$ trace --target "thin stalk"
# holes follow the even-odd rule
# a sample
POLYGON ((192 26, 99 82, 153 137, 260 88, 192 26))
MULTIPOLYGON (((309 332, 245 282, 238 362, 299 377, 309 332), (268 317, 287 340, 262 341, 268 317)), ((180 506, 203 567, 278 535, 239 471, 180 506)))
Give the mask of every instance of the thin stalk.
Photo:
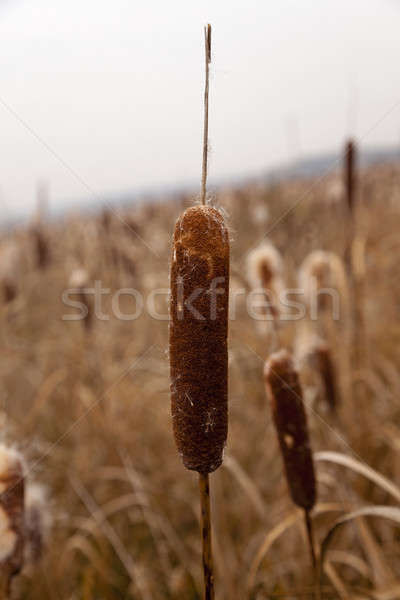
POLYGON ((316 569, 317 563, 316 556, 314 538, 312 521, 308 510, 304 510, 305 522, 307 532, 307 536, 309 545, 310 554, 312 565, 314 572, 316 569))
POLYGON ((305 522, 310 554, 313 572, 313 577, 315 589, 315 595, 317 599, 319 592, 317 585, 318 572, 317 567, 317 560, 316 555, 312 520, 310 515, 310 511, 305 509, 304 512, 305 522))
POLYGON ((209 479, 208 473, 205 474, 199 473, 199 485, 201 509, 201 526, 202 548, 202 559, 204 579, 204 596, 205 600, 214 600, 214 580, 212 555, 211 532, 210 498, 209 479))
POLYGON ((208 115, 209 93, 209 65, 211 61, 211 25, 209 24, 204 27, 205 41, 205 80, 204 103, 204 118, 203 141, 203 154, 202 169, 201 192, 201 202, 204 206, 206 203, 206 187, 207 179, 208 157, 208 115))

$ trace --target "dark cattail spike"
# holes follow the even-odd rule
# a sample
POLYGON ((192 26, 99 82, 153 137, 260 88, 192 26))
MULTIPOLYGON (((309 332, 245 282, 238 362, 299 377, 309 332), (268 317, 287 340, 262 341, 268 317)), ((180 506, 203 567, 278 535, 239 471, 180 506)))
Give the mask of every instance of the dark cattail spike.
POLYGON ((267 362, 264 370, 267 391, 271 404, 273 417, 277 432, 285 469, 289 489, 293 502, 302 508, 309 510, 313 509, 316 499, 316 488, 313 462, 309 439, 306 415, 303 403, 302 392, 298 374, 290 354, 284 349, 271 355, 267 362))
POLYGON ((345 261, 349 275, 352 276, 352 248, 356 224, 355 220, 356 208, 355 198, 356 192, 356 148, 354 142, 350 139, 345 146, 344 163, 344 177, 345 197, 347 208, 347 213, 350 217, 346 225, 346 242, 344 254, 345 254, 345 261))
POLYGON ((339 397, 336 380, 335 366, 333 360, 330 348, 326 342, 322 341, 316 344, 312 352, 312 358, 315 360, 316 366, 320 375, 324 390, 324 395, 327 405, 332 413, 336 413, 339 401, 339 397))
POLYGON ((277 432, 288 485, 293 502, 304 510, 306 527, 314 575, 316 571, 316 556, 310 512, 316 501, 316 484, 312 454, 310 446, 306 415, 303 402, 302 390, 297 371, 294 366, 291 355, 284 349, 273 354, 266 363, 264 372, 267 392, 271 403, 272 413, 277 432))
POLYGON ((223 218, 217 210, 207 205, 188 208, 178 220, 175 228, 173 252, 171 265, 170 344, 171 393, 173 428, 177 447, 187 468, 202 473, 212 472, 220 466, 227 433, 227 343, 229 264, 229 239, 223 218))
POLYGON ((356 147, 354 141, 350 139, 347 143, 345 148, 344 167, 344 173, 346 196, 347 205, 350 213, 352 215, 354 211, 355 194, 356 184, 356 179, 355 175, 356 169, 356 147))
POLYGON ((32 231, 35 250, 36 256, 36 264, 39 269, 42 270, 46 269, 49 264, 50 260, 50 253, 49 242, 47 238, 41 225, 36 225, 32 231))

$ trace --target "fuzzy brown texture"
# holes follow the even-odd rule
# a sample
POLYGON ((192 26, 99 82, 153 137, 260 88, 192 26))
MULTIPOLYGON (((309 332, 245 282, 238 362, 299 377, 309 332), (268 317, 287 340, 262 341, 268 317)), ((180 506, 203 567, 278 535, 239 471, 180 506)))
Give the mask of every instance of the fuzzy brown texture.
POLYGON ((16 460, 8 470, 0 475, 0 484, 3 490, 0 494, 0 506, 4 511, 7 516, 9 523, 9 527, 16 535, 16 543, 12 553, 0 566, 1 573, 6 574, 10 579, 21 571, 23 561, 25 538, 24 505, 25 491, 23 465, 20 461, 16 460))
POLYGON ((185 466, 189 469, 204 473, 212 472, 220 466, 227 435, 228 416, 227 411, 227 342, 229 271, 229 237, 223 218, 217 210, 209 206, 198 206, 187 209, 180 217, 175 226, 170 279, 171 288, 169 345, 171 385, 171 405, 173 428, 176 444, 185 466), (213 280, 218 294, 212 293, 213 280))
POLYGON ((316 500, 316 486, 313 462, 309 439, 306 415, 303 404, 302 391, 298 375, 290 355, 285 349, 271 355, 265 366, 264 372, 267 392, 271 403, 273 417, 277 432, 281 451, 283 457, 286 476, 293 503, 309 511, 314 505, 316 500))
POLYGON ((351 214, 354 209, 355 181, 355 169, 356 151, 354 142, 351 140, 349 140, 346 145, 345 151, 344 166, 345 187, 346 191, 346 196, 348 207, 351 214))

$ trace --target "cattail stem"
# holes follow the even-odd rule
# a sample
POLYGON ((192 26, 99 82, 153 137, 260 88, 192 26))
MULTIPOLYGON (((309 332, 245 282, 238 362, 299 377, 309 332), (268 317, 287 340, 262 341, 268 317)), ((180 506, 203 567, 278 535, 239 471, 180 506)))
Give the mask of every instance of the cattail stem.
POLYGON ((314 596, 318 600, 319 596, 318 595, 319 593, 317 585, 318 577, 318 566, 315 548, 313 525, 312 519, 309 510, 304 509, 304 516, 308 542, 311 560, 312 566, 313 575, 313 579, 315 591, 314 596))
POLYGON ((307 535, 309 546, 310 554, 313 570, 315 576, 317 564, 315 548, 313 529, 313 525, 312 520, 310 515, 310 511, 304 509, 304 513, 307 535))
POLYGON ((205 41, 205 80, 204 103, 204 118, 203 141, 203 154, 202 169, 201 192, 201 202, 204 206, 206 203, 206 186, 207 178, 208 156, 208 112, 209 90, 209 65, 211 61, 211 25, 209 24, 204 27, 205 41))
POLYGON ((204 596, 205 600, 214 600, 214 580, 212 555, 211 532, 210 496, 209 479, 209 473, 199 473, 199 487, 201 507, 201 526, 202 548, 202 558, 204 581, 204 596))

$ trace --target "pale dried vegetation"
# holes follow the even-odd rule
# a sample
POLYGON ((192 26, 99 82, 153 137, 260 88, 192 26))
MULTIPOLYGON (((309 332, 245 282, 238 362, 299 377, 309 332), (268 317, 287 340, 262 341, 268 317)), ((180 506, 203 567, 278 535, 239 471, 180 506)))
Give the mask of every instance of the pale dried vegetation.
MULTIPOLYGON (((94 319, 92 302, 84 298, 83 287, 101 279, 104 289, 135 287, 146 297, 154 288, 167 288, 171 234, 178 215, 193 202, 188 197, 99 216, 70 216, 61 221, 4 233, 1 243, 1 349, 0 378, 2 442, 17 447, 27 460, 26 486, 44 485, 47 493, 26 492, 23 536, 32 543, 25 553, 25 567, 13 581, 11 597, 30 600, 193 599, 202 597, 199 537, 199 501, 195 474, 183 469, 171 432, 169 389, 167 298, 154 298, 155 307, 165 319, 152 319, 146 311, 135 321, 113 318, 111 295, 103 295, 102 310, 107 319, 94 319), (61 303, 62 291, 72 284, 87 304, 91 327, 62 319, 62 314, 77 312, 61 303), (12 267, 3 264, 8 254, 12 267)), ((342 194, 331 195, 341 178, 335 174, 318 181, 295 181, 279 185, 254 185, 219 193, 217 205, 224 209, 231 232, 231 289, 247 286, 246 254, 266 238, 283 260, 278 273, 288 287, 296 287, 300 268, 311 252, 322 252, 321 277, 335 280, 343 300, 339 321, 333 322, 324 306, 317 324, 307 316, 300 322, 285 322, 279 326, 279 345, 297 353, 300 338, 306 341, 298 363, 314 458, 319 498, 312 512, 317 552, 335 520, 344 518, 324 542, 322 598, 390 600, 400 598, 400 556, 398 515, 400 498, 399 321, 400 167, 388 164, 362 172, 358 191, 357 228, 352 250, 353 261, 352 282, 347 281, 348 210, 342 194), (335 408, 325 392, 333 376, 324 374, 319 360, 309 358, 316 341, 327 353, 335 381, 335 408), (351 519, 347 514, 376 505, 351 519)), ((274 345, 247 314, 244 295, 238 300, 229 333, 229 432, 225 460, 212 477, 213 540, 217 599, 311 598, 314 587, 302 510, 291 503, 263 380, 263 365, 274 345)), ((135 312, 134 298, 124 295, 119 300, 121 312, 135 312)), ((3 529, 14 539, 10 517, 4 516, 3 529)))

